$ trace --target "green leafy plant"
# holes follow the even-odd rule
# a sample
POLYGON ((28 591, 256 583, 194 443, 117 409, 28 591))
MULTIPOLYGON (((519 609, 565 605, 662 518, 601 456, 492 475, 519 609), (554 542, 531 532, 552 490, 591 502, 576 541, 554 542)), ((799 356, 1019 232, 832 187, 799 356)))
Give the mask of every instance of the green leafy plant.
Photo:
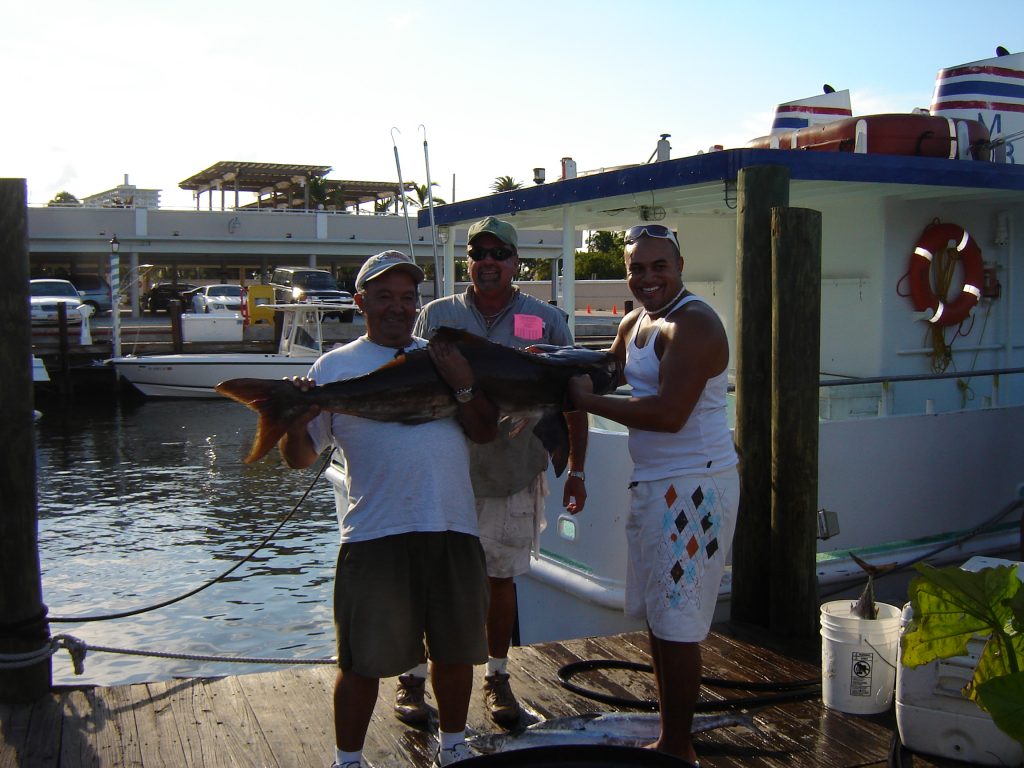
POLYGON ((955 567, 937 569, 920 563, 916 568, 920 574, 911 581, 908 589, 914 617, 901 639, 901 662, 908 667, 923 665, 937 659, 967 655, 967 643, 975 636, 989 636, 972 679, 964 688, 963 694, 990 714, 997 727, 1024 745, 1024 596, 1024 589, 1014 566, 1000 566, 972 572, 955 567))

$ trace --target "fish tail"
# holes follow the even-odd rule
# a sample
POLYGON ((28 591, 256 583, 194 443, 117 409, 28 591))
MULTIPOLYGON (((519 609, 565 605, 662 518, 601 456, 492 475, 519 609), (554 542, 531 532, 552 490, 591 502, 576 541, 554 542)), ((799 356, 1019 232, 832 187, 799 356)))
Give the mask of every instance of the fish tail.
POLYGON ((264 457, 277 444, 287 431, 290 423, 304 407, 296 407, 301 400, 301 393, 289 381, 246 378, 238 378, 221 382, 215 388, 218 393, 237 401, 256 411, 259 416, 255 438, 248 454, 244 459, 244 463, 252 463, 264 457))

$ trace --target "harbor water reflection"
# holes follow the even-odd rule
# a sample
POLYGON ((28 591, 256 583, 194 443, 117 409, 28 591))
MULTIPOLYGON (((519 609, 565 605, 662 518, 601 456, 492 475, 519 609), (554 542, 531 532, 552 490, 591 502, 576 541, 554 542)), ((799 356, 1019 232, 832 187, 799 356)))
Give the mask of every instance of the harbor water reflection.
MULTIPOLYGON (((66 409, 50 403, 36 427, 39 540, 44 596, 52 618, 115 613, 158 603, 188 591, 223 572, 245 556, 286 516, 315 477, 317 467, 300 471, 286 469, 276 452, 252 467, 242 462, 257 423, 251 411, 225 401, 149 401, 142 403, 76 404, 66 409)), ((323 658, 334 654, 330 601, 338 536, 331 485, 321 477, 294 517, 266 547, 224 581, 165 609, 112 621, 51 624, 51 634, 70 634, 91 644, 151 651, 243 657, 323 658)), ((266 665, 172 660, 98 652, 87 655, 84 676, 74 676, 68 653, 61 651, 53 660, 54 684, 113 684, 183 677, 235 674, 272 669, 266 665)))

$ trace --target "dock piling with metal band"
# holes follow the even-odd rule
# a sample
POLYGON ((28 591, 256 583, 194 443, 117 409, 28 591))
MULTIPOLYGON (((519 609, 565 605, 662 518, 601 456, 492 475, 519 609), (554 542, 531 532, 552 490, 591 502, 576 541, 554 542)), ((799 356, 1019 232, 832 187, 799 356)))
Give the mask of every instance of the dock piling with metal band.
MULTIPOLYGON (((0 500, 0 654, 30 653, 48 645, 49 629, 45 621, 37 540, 31 339, 29 305, 29 262, 27 248, 27 195, 25 179, 0 179, 0 254, 9 277, 5 290, 0 292, 0 323, 4 330, 0 343, 0 436, 0 500)), ((50 658, 47 654, 40 662, 20 668, 0 668, 0 703, 29 702, 49 693, 51 678, 50 658)))

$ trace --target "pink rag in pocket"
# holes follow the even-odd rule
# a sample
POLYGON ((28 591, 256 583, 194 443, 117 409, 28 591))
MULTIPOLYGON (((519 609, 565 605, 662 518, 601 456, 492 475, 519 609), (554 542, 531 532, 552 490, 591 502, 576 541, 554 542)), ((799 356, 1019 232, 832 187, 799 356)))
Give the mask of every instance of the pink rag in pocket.
POLYGON ((522 314, 514 314, 514 335, 518 338, 530 341, 535 341, 543 338, 543 322, 540 317, 534 315, 522 314))

